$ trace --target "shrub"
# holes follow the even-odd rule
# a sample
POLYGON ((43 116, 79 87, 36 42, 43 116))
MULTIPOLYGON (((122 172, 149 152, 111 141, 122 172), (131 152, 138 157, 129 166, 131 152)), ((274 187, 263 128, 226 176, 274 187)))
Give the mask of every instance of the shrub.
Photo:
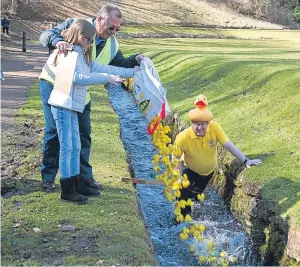
POLYGON ((300 6, 296 6, 294 9, 293 14, 293 18, 294 18, 296 22, 300 22, 300 6))

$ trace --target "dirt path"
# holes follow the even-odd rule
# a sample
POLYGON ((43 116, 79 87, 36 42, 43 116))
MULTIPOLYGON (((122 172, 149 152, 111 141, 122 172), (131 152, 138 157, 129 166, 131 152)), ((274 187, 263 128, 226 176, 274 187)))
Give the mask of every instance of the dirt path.
POLYGON ((46 49, 39 45, 28 44, 26 53, 21 52, 20 46, 2 46, 1 57, 1 68, 6 79, 1 84, 1 195, 9 197, 11 194, 20 193, 15 187, 14 183, 18 180, 24 180, 24 184, 29 184, 33 182, 28 177, 24 177, 17 169, 21 166, 28 166, 30 171, 26 173, 36 174, 40 164, 39 155, 27 162, 27 156, 35 147, 40 146, 37 136, 42 135, 43 129, 36 128, 33 123, 35 118, 31 116, 24 117, 23 123, 16 123, 14 119, 17 111, 27 100, 29 88, 37 79, 41 71, 42 66, 46 61, 48 54, 46 49))
POLYGON ((21 52, 21 45, 12 47, 2 46, 1 57, 1 68, 6 79, 1 84, 1 130, 6 130, 13 125, 15 112, 27 99, 29 86, 35 82, 41 71, 42 66, 46 61, 48 54, 46 49, 40 45, 29 44, 27 47, 27 53, 21 52))

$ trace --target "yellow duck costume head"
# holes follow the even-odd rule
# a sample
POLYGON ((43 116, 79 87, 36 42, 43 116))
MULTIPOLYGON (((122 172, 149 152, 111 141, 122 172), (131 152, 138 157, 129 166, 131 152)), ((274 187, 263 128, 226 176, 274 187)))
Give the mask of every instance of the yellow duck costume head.
POLYGON ((198 96, 194 102, 194 106, 197 107, 189 111, 188 116, 188 117, 191 121, 202 122, 208 122, 212 120, 213 118, 213 114, 207 109, 208 103, 208 101, 206 97, 202 94, 198 96))

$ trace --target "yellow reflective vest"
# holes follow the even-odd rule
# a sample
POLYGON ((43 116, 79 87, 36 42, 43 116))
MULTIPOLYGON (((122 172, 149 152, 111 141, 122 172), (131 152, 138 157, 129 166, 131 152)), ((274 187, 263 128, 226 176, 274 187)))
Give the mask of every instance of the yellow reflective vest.
MULTIPOLYGON (((101 64, 107 65, 113 60, 117 53, 119 48, 119 44, 115 36, 112 36, 106 40, 106 44, 105 45, 97 57, 96 54, 96 45, 95 40, 92 46, 92 57, 93 61, 95 61, 101 64)), ((39 79, 43 79, 53 84, 54 84, 55 77, 56 71, 56 67, 52 64, 48 64, 46 63, 43 68, 41 73, 39 77, 39 79)), ((91 97, 89 92, 88 90, 86 97, 85 105, 86 104, 90 103, 91 97)), ((92 20, 88 20, 88 21, 92 23, 92 20)))
MULTIPOLYGON (((110 36, 112 37, 108 38, 105 45, 97 57, 96 56, 96 48, 95 39, 92 48, 92 60, 104 65, 107 65, 113 60, 117 53, 119 48, 119 44, 115 36, 110 36)), ((85 104, 87 104, 90 102, 91 98, 89 90, 88 90, 85 104)))

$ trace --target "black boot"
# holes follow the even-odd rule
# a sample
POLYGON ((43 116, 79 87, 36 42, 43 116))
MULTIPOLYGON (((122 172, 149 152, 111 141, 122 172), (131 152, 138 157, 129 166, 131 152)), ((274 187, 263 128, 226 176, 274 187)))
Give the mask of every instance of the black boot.
POLYGON ((84 180, 81 175, 76 175, 78 176, 74 176, 75 180, 75 188, 76 192, 80 193, 81 195, 88 196, 96 196, 100 195, 100 191, 96 189, 89 187, 85 185, 84 180))
POLYGON ((85 204, 88 202, 88 198, 82 195, 75 191, 75 178, 73 177, 69 178, 60 180, 61 188, 61 199, 64 200, 72 202, 76 204, 85 204))

